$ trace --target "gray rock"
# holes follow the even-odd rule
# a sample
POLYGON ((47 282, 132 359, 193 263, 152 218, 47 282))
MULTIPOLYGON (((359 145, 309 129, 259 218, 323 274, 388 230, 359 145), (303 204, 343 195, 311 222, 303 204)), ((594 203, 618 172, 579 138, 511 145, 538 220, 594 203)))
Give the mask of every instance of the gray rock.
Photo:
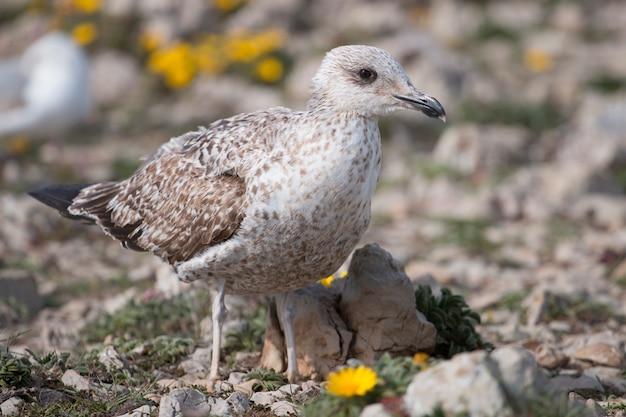
POLYGON ((271 392, 254 392, 250 398, 250 401, 257 405, 266 406, 267 406, 277 401, 277 399, 275 395, 271 392))
POLYGON ((98 355, 98 361, 105 366, 107 370, 122 369, 126 367, 126 365, 123 361, 113 345, 107 345, 98 355))
POLYGON ((369 363, 377 359, 385 352, 398 355, 411 355, 419 351, 429 352, 434 348, 436 332, 435 327, 422 316, 415 308, 414 291, 409 279, 395 259, 388 253, 375 244, 370 244, 354 252, 339 305, 340 310, 350 329, 355 332, 355 339, 350 349, 350 357, 369 363))
POLYGON ((188 359, 183 361, 179 364, 179 368, 183 370, 186 374, 193 374, 207 372, 209 369, 207 362, 203 362, 191 359, 188 359))
POLYGON ((241 372, 231 372, 228 377, 228 382, 234 386, 242 384, 247 373, 241 372))
POLYGON ((24 401, 18 397, 11 397, 0 404, 0 415, 5 416, 20 416, 22 413, 22 406, 24 405, 24 401))
POLYGON ((578 377, 574 377, 566 375, 558 375, 549 379, 549 386, 552 391, 567 394, 574 392, 586 398, 592 397, 604 394, 605 390, 597 377, 584 373, 578 377))
POLYGON ((231 406, 233 411, 236 416, 240 416, 244 414, 248 410, 250 409, 250 400, 246 394, 242 392, 238 392, 236 391, 229 395, 227 401, 231 406))
POLYGON ((29 314, 33 315, 39 311, 43 305, 43 299, 39 293, 34 275, 28 271, 16 269, 4 269, 0 271, 0 287, 2 290, 0 293, 0 299, 7 301, 16 302, 18 306, 21 304, 27 308, 29 314))
POLYGON ((191 388, 183 388, 173 390, 168 394, 161 398, 159 410, 159 417, 181 417, 193 415, 197 415, 226 416, 230 417, 232 416, 228 402, 222 398, 207 397, 199 391, 191 388))

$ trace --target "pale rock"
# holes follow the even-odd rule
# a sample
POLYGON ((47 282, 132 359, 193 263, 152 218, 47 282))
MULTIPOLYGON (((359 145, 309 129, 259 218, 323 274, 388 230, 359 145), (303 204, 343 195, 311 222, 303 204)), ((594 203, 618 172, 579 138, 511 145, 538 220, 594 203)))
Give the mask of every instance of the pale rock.
POLYGON ((270 404, 269 407, 271 411, 275 415, 279 417, 298 416, 299 414, 298 410, 295 405, 290 402, 286 401, 277 401, 277 402, 270 404))
POLYGON ((90 383, 88 379, 82 376, 76 371, 72 369, 68 369, 62 376, 61 380, 65 386, 70 387, 78 391, 88 391, 90 388, 90 383))
POLYGON ((538 368, 530 351, 516 346, 500 348, 490 353, 483 351, 457 354, 451 360, 442 362, 415 375, 404 398, 410 416, 416 417, 431 413, 439 404, 446 413, 453 414, 466 412, 472 417, 487 417, 497 415, 511 415, 512 409, 506 398, 522 400, 527 396, 531 397, 545 393, 546 377, 538 368))
POLYGON ((378 403, 370 404, 364 407, 359 417, 394 417, 394 414, 389 413, 382 404, 378 403))
POLYGON ((523 1, 517 0, 505 3, 497 2, 487 4, 486 12, 487 18, 492 20, 494 24, 514 30, 523 30, 535 27, 541 23, 546 13, 539 3, 530 3, 523 1))
POLYGON ((122 369, 126 367, 126 365, 113 345, 107 345, 98 355, 98 361, 105 366, 107 370, 112 371, 110 370, 122 369))
POLYGON ((358 359, 366 363, 371 363, 386 352, 397 355, 411 355, 419 351, 430 352, 434 348, 436 332, 435 327, 422 316, 415 308, 415 299, 412 284, 397 261, 388 253, 375 244, 370 244, 354 252, 339 305, 340 310, 350 329, 355 332, 355 339, 350 350, 350 357, 358 359))
POLYGON ((278 391, 286 394, 290 396, 291 396, 301 391, 302 391, 302 389, 300 385, 296 384, 286 384, 278 388, 278 391))
POLYGON ((302 384, 302 390, 293 395, 292 398, 293 401, 300 404, 318 396, 321 391, 321 385, 316 381, 308 381, 302 384))
POLYGON ((197 374, 205 372, 209 370, 207 363, 192 359, 188 359, 181 362, 178 367, 188 374, 197 374))
POLYGON ((251 402, 257 405, 263 406, 267 406, 276 402, 277 400, 276 396, 271 392, 255 392, 251 395, 250 400, 251 402))
POLYGON ((242 384, 244 381, 245 376, 246 377, 247 373, 243 372, 231 372, 228 377, 228 382, 232 384, 234 386, 242 384))
POLYGON ((191 359, 202 362, 207 363, 209 363, 211 359, 212 349, 209 347, 199 347, 194 350, 194 351, 191 356, 191 359))
POLYGON ((538 366, 549 370, 553 370, 564 366, 568 364, 569 358, 560 350, 552 346, 545 344, 541 344, 535 348, 534 353, 538 366))
POLYGON ((573 353, 572 357, 576 359, 596 365, 602 365, 617 368, 623 368, 625 361, 625 354, 623 349, 607 343, 596 343, 584 346, 578 349, 573 353))
POLYGON ((495 415, 506 415, 512 411, 505 401, 506 394, 497 379, 491 372, 490 366, 486 363, 488 355, 485 351, 458 354, 448 361, 442 362, 417 374, 409 385, 404 398, 410 417, 419 417, 432 413, 435 408, 440 406, 446 414, 454 415, 460 413, 468 413, 472 417, 485 417, 495 415), (478 391, 482 395, 474 395, 478 391))
POLYGON ((128 101, 131 96, 138 94, 139 90, 139 78, 141 74, 141 69, 136 59, 129 55, 119 52, 110 50, 106 50, 91 57, 90 74, 90 81, 92 94, 94 102, 100 106, 109 107, 123 104, 128 101))
POLYGON ((149 417, 153 415, 152 413, 156 411, 156 407, 155 407, 148 405, 143 405, 129 412, 118 416, 119 417, 149 417))
POLYGON ((242 392, 236 391, 229 395, 226 401, 230 404, 235 415, 238 416, 244 415, 245 412, 250 409, 250 400, 246 394, 242 392))
POLYGON ((250 396, 254 394, 255 393, 253 388, 257 384, 261 382, 260 380, 255 378, 256 379, 251 379, 234 386, 233 385, 233 390, 242 392, 250 396))
POLYGON ((580 197, 568 210, 569 214, 575 219, 587 222, 595 227, 611 230, 617 230, 623 226, 626 219, 626 201, 624 201, 623 196, 615 196, 600 194, 587 194, 580 197))
MULTIPOLYGON (((344 363, 348 357, 348 348, 351 344, 352 334, 340 316, 335 307, 336 294, 317 283, 296 291, 292 294, 294 298, 293 305, 297 307, 293 325, 296 343, 297 361, 300 375, 314 378, 320 376, 324 377, 335 367, 344 363)), ((270 307, 261 361, 261 365, 268 369, 273 369, 279 372, 286 368, 284 337, 277 316, 274 302, 270 307)))
POLYGON ((525 129, 512 127, 500 126, 480 127, 473 124, 464 124, 466 125, 454 126, 446 129, 440 138, 433 152, 434 160, 444 165, 452 168, 466 175, 470 175, 491 173, 495 169, 516 162, 521 162, 525 156, 525 150, 531 138, 525 129))
POLYGON ((24 404, 24 400, 18 397, 11 397, 6 400, 0 404, 0 415, 5 416, 18 416, 22 415, 22 408, 24 404))

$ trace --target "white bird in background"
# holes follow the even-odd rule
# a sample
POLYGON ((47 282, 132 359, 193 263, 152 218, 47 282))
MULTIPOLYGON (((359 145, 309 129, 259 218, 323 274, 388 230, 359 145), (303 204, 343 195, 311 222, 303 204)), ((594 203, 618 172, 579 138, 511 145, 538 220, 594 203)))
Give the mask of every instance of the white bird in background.
POLYGON ((3 107, 14 104, 6 110, 0 112, 0 137, 21 134, 52 134, 68 129, 84 120, 90 110, 91 99, 89 91, 88 60, 83 50, 66 35, 59 32, 51 32, 40 38, 27 48, 21 57, 0 61, 0 102, 3 107))

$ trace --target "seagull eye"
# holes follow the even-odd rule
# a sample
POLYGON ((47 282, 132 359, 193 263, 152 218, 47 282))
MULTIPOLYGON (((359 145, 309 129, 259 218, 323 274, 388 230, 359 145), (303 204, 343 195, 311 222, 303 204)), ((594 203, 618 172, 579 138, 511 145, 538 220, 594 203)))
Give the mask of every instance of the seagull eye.
POLYGON ((375 80, 377 75, 375 71, 368 69, 363 68, 365 69, 360 69, 358 73, 359 78, 363 80, 370 81, 370 82, 375 80))

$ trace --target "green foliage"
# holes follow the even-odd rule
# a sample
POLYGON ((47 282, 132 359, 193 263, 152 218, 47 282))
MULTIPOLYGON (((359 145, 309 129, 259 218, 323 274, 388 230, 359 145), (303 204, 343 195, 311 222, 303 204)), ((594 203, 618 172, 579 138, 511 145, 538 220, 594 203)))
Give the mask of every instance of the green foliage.
POLYGON ((272 369, 259 368, 251 371, 243 378, 246 380, 251 380, 256 379, 260 382, 255 383, 252 387, 253 391, 257 392, 262 391, 276 391, 279 387, 288 383, 287 378, 283 374, 277 373, 272 369))
POLYGON ((141 301, 132 300, 124 307, 112 314, 105 314, 92 325, 87 327, 84 332, 84 336, 88 342, 100 342, 107 336, 120 337, 127 339, 150 340, 162 335, 168 335, 178 337, 195 337, 197 333, 199 318, 208 315, 209 297, 205 292, 200 292, 191 296, 187 294, 180 295, 167 299, 157 296, 141 301), (199 301, 199 305, 195 305, 195 301, 199 301))
POLYGON ((589 87, 597 91, 604 93, 616 93, 622 91, 626 88, 626 78, 610 74, 598 74, 588 81, 589 87))
POLYGON ((260 305, 250 313, 244 317, 244 325, 240 328, 234 329, 228 332, 225 336, 225 342, 223 346, 224 351, 228 353, 239 352, 257 352, 262 350, 266 325, 267 319, 267 305, 260 305))
POLYGON ((513 312, 516 311, 521 311, 523 306, 523 302, 531 291, 525 289, 523 290, 515 291, 506 293, 501 297, 496 306, 497 307, 506 309, 513 312))
POLYGON ((433 356, 445 358, 449 358, 460 352, 471 351, 478 349, 493 350, 493 345, 483 342, 480 335, 476 332, 474 325, 480 323, 480 316, 469 308, 463 296, 453 294, 448 288, 442 288, 440 297, 433 296, 430 286, 424 285, 419 285, 415 292, 416 306, 418 310, 424 314, 429 321, 435 325, 437 332, 436 343, 433 356))
POLYGON ((400 357, 392 358, 387 352, 371 367, 377 374, 380 380, 379 385, 381 385, 380 390, 376 394, 379 398, 379 400, 385 397, 396 397, 404 395, 408 386, 417 372, 422 370, 425 366, 424 364, 417 364, 413 363, 413 358, 409 357, 400 357))
POLYGON ((5 388, 17 388, 26 387, 31 384, 32 380, 31 370, 32 366, 27 358, 23 357, 19 357, 9 352, 8 348, 0 350, 0 387, 5 388))
POLYGON ((472 255, 488 255, 500 246, 486 238, 486 230, 491 226, 491 222, 487 220, 477 219, 468 219, 443 217, 434 219, 439 221, 445 226, 446 230, 444 234, 435 241, 439 244, 447 244, 459 246, 472 255))
POLYGON ((460 106, 459 119, 480 124, 493 124, 516 125, 523 126, 535 132, 542 132, 542 131, 555 128, 565 121, 565 116, 557 106, 548 102, 534 103, 524 103, 502 100, 488 103, 472 101, 463 101, 460 106))

